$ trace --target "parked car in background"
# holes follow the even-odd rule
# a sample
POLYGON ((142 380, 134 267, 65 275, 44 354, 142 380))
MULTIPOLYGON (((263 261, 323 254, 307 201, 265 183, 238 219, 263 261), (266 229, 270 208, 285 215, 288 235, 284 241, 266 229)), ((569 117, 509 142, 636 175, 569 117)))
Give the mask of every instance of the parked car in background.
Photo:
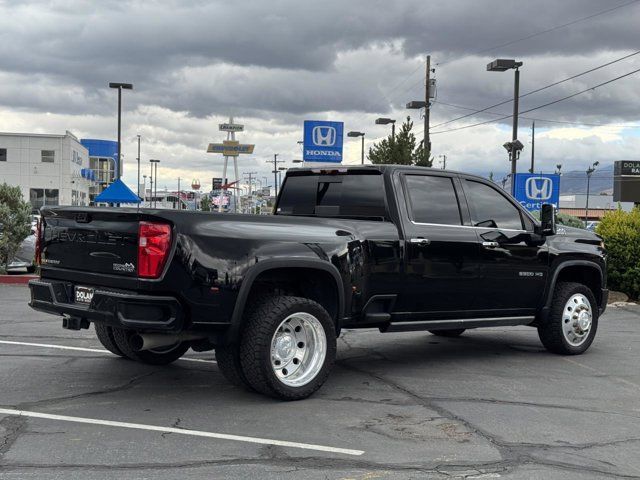
POLYGON ((29 273, 33 273, 36 267, 35 262, 36 234, 37 226, 32 225, 31 232, 22 242, 17 253, 9 263, 7 267, 7 272, 18 272, 24 269, 29 273))
POLYGON ((600 221, 588 221, 585 228, 590 231, 595 232, 597 227, 600 223, 600 221))

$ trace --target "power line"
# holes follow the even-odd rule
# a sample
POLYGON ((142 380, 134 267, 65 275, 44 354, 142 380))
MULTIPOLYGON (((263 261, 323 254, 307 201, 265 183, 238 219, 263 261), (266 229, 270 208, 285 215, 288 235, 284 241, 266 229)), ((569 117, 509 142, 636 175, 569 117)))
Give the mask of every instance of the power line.
MULTIPOLYGON (((544 118, 520 116, 520 118, 529 120, 542 122, 583 126, 601 127, 620 128, 640 128, 640 125, 631 125, 595 123, 585 122, 575 122, 558 120, 542 119, 544 118)), ((442 105, 456 108, 471 111, 475 113, 481 113, 483 112, 487 114, 501 117, 508 114, 486 111, 449 103, 438 100, 434 105, 442 105)))
MULTIPOLYGON (((563 24, 554 26, 528 35, 524 37, 519 38, 491 47, 482 49, 465 56, 478 55, 485 53, 526 40, 570 26, 611 12, 631 5, 639 2, 640 0, 632 0, 632 1, 582 17, 563 24)), ((403 84, 423 67, 419 65, 402 80, 388 91, 388 93, 381 92, 386 99, 389 100, 389 95, 403 84)), ((399 93, 404 93, 423 81, 421 79, 399 93)), ((450 61, 437 63, 436 66, 440 67, 458 60, 459 58, 450 61)))
MULTIPOLYGON (((528 35, 520 38, 516 39, 491 47, 482 49, 471 54, 473 55, 478 55, 492 51, 501 48, 548 33, 597 17, 625 7, 636 3, 640 0, 632 0, 632 1, 583 17, 540 31, 528 35)), ((437 65, 442 66, 446 63, 451 63, 454 59, 450 62, 444 62, 437 65)))
MULTIPOLYGON (((631 57, 640 54, 640 50, 595 67, 563 79, 544 86, 526 93, 519 96, 519 98, 523 98, 574 79, 587 74, 606 67, 631 57)), ((474 115, 477 113, 481 113, 496 107, 504 105, 513 102, 512 98, 507 100, 503 101, 476 111, 476 112, 457 117, 453 119, 435 125, 431 128, 436 128, 474 115)))
MULTIPOLYGON (((640 71, 640 68, 632 71, 609 80, 583 90, 575 93, 529 109, 519 113, 523 114, 553 105, 577 96, 621 79, 627 77, 640 71)), ((511 118, 514 115, 506 115, 502 117, 464 126, 449 129, 430 133, 435 134, 446 133, 470 128, 511 118)))

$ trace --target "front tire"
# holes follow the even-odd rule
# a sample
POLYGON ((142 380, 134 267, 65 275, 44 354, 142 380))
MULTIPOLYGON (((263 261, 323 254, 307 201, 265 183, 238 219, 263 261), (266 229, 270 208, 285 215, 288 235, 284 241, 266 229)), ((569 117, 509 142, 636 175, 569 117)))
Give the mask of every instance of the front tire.
POLYGON ((245 378, 256 391, 272 397, 284 400, 297 400, 306 398, 319 389, 326 380, 334 363, 336 354, 336 334, 333 320, 322 306, 309 299, 291 296, 269 296, 253 305, 248 312, 240 343, 240 361, 245 378))
POLYGON ((585 352, 594 340, 598 324, 598 306, 592 291, 585 285, 573 282, 560 282, 556 287, 552 302, 551 310, 546 321, 538 326, 539 337, 546 349, 554 353, 566 355, 576 355, 585 352))
POLYGON ((115 342, 117 346, 126 357, 132 360, 153 365, 166 365, 171 363, 182 357, 190 347, 190 342, 180 342, 170 346, 164 347, 160 347, 156 349, 136 351, 131 347, 130 341, 132 336, 137 333, 134 331, 113 327, 112 329, 115 342))

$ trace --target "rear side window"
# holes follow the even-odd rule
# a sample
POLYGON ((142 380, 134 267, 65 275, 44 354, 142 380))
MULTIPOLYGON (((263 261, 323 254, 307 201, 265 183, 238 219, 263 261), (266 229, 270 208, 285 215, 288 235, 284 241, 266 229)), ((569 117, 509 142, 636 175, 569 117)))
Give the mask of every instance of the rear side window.
POLYGON ((450 225, 461 225, 462 221, 459 206, 452 179, 448 177, 438 176, 412 175, 405 175, 405 180, 408 193, 412 220, 419 223, 424 223, 450 225))
POLYGON ((378 172, 355 172, 353 173, 335 174, 289 175, 284 183, 276 211, 277 215, 293 215, 327 217, 337 217, 360 218, 382 220, 386 218, 385 195, 383 176, 378 172))
POLYGON ((519 230, 523 229, 522 219, 519 210, 503 195, 495 189, 483 183, 470 180, 465 180, 465 188, 468 202, 471 210, 473 226, 492 228, 499 228, 519 230))

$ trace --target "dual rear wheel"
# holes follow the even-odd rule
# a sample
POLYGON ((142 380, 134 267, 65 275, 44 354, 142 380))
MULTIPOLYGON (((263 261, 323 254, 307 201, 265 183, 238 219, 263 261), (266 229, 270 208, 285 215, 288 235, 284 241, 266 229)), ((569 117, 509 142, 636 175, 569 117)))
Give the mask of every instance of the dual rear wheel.
POLYGON ((327 378, 335 360, 336 352, 336 334, 334 322, 324 308, 314 301, 304 298, 292 296, 269 296, 262 298, 249 306, 239 343, 218 347, 215 352, 219 368, 225 377, 234 384, 283 400, 296 400, 306 398, 320 388, 327 378))

